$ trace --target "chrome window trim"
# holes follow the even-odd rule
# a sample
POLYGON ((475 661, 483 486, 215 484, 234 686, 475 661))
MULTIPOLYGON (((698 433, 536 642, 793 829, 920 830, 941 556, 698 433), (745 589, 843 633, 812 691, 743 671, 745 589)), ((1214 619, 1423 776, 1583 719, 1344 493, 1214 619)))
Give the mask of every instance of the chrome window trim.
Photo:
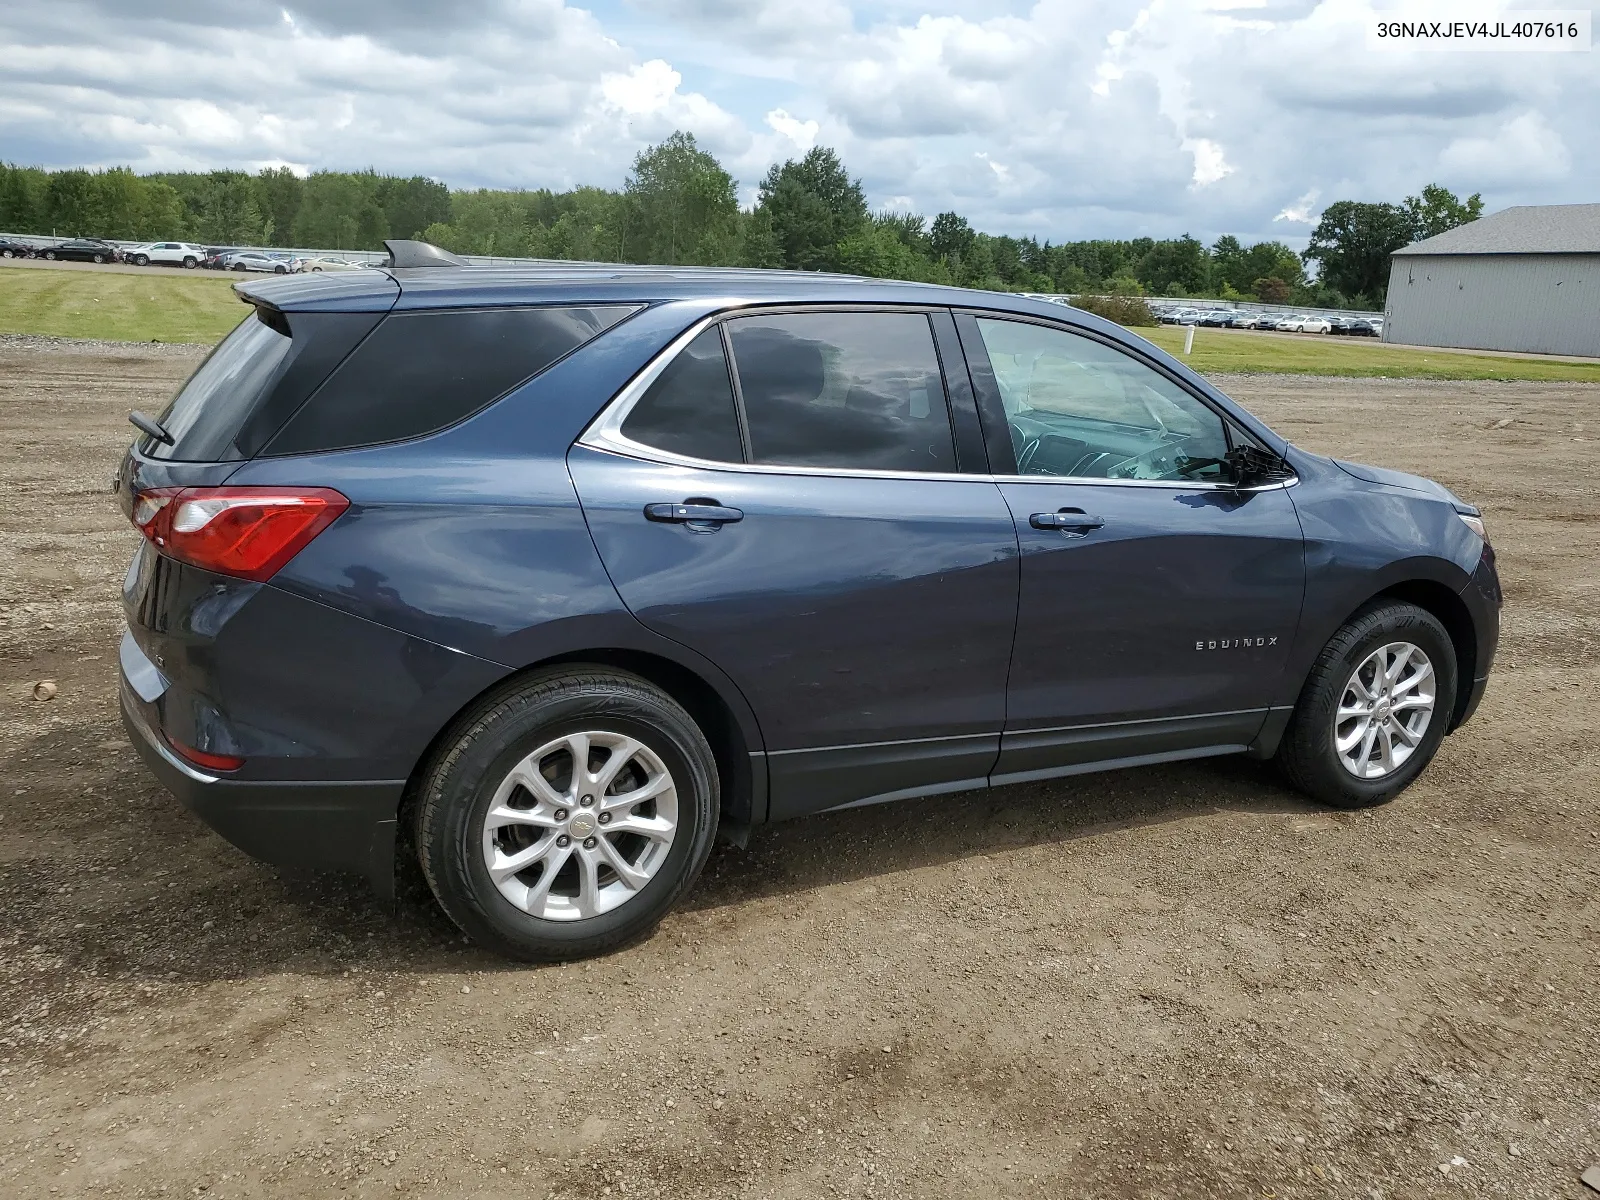
MULTIPOLYGON (((1225 483, 1056 476, 997 475, 980 473, 899 471, 792 464, 733 463, 682 455, 638 442, 622 434, 622 425, 637 403, 673 360, 707 329, 739 313, 721 311, 699 319, 660 351, 624 386, 576 440, 576 445, 654 464, 702 470, 773 475, 957 482, 1068 484, 1074 486, 1126 486, 1191 491, 1227 491, 1251 493, 1285 489, 1299 483, 1298 477, 1248 488, 1225 483)), ((785 307, 782 311, 849 310, 850 306, 785 307)), ((768 312, 765 307, 747 312, 768 312)))

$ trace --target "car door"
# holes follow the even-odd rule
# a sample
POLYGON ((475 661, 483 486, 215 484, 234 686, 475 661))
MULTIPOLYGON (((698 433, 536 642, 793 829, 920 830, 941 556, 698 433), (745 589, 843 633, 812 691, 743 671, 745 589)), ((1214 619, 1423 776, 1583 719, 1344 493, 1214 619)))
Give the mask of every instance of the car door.
POLYGON ((961 359, 948 313, 812 309, 742 315, 691 330, 628 387, 572 450, 568 463, 597 547, 624 602, 645 626, 706 656, 738 683, 758 717, 765 743, 772 819, 869 799, 982 786, 998 754, 1017 597, 1017 542, 1009 509, 987 470, 964 370, 952 397, 943 383, 935 321, 947 328, 946 355, 961 359))
POLYGON ((1008 719, 995 782, 1054 775, 1106 760, 1151 760, 1244 749, 1261 728, 1292 643, 1305 587, 1302 531, 1283 482, 1251 489, 1233 486, 1227 454, 1249 435, 1172 378, 1108 340, 1055 326, 986 315, 958 317, 1001 491, 1015 519, 1021 551, 1019 617, 1008 695, 1008 719))

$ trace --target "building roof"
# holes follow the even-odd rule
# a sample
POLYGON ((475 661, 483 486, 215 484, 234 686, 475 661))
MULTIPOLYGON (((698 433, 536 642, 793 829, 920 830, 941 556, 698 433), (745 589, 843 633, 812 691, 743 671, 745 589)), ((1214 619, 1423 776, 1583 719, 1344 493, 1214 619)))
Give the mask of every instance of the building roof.
POLYGON ((1511 207, 1395 251, 1396 256, 1423 255, 1535 254, 1577 254, 1600 253, 1600 203, 1511 207))

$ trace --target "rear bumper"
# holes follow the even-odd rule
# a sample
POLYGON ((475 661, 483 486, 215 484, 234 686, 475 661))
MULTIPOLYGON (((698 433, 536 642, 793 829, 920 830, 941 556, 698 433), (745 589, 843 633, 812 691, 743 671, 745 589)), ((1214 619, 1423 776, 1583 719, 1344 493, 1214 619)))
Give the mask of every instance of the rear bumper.
POLYGON ((134 746, 159 781, 190 810, 232 844, 254 858, 276 866, 352 872, 365 876, 381 897, 393 897, 396 816, 405 780, 346 782, 236 780, 204 772, 177 758, 151 726, 149 705, 138 694, 125 666, 120 690, 122 721, 134 746))

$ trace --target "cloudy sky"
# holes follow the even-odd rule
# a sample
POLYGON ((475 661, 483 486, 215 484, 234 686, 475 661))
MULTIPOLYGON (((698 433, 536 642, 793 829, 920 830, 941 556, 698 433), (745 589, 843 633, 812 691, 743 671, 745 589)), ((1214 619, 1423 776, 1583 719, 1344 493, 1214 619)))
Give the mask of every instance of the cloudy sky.
POLYGON ((1514 203, 1600 201, 1600 53, 1390 53, 1368 47, 1374 3, 1337 0, 374 0, 13 0, 0 11, 0 159, 47 166, 128 164, 139 170, 233 167, 360 168, 433 175, 455 186, 618 186, 637 150, 677 129, 689 129, 738 177, 746 204, 766 166, 820 144, 836 147, 876 207, 963 212, 981 229, 1054 238, 1229 233, 1302 242, 1321 207, 1337 198, 1397 199, 1430 181, 1484 194, 1491 209, 1514 203))

